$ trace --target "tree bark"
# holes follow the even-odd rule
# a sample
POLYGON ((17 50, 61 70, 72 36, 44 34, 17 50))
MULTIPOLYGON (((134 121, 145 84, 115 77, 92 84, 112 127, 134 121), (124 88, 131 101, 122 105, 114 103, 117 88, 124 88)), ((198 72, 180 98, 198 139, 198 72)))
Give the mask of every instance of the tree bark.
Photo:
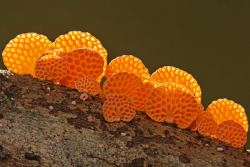
POLYGON ((105 122, 102 113, 102 104, 105 101, 96 96, 90 96, 86 101, 82 101, 79 97, 81 93, 69 88, 49 82, 40 81, 29 75, 17 75, 5 70, 0 70, 0 162, 0 166, 16 166, 20 167, 25 166, 29 167, 40 166, 44 167, 49 166, 128 166, 209 166, 213 167, 222 166, 230 166, 235 167, 250 166, 250 159, 249 152, 244 148, 235 148, 217 140, 202 136, 195 132, 180 129, 173 125, 154 122, 147 117, 144 113, 138 112, 132 122, 126 123, 122 122, 110 123, 105 122))

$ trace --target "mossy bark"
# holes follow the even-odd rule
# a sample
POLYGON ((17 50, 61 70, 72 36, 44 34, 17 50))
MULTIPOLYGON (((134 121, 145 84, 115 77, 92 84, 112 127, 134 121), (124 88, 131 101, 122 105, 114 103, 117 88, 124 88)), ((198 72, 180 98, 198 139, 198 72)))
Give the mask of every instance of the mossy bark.
POLYGON ((104 100, 94 96, 89 96, 88 100, 84 101, 80 100, 80 93, 75 90, 49 82, 40 81, 28 75, 17 75, 3 69, 0 74, 0 166, 44 166, 113 166, 221 166, 250 166, 250 159, 249 152, 243 148, 234 148, 216 140, 202 136, 195 132, 180 129, 173 125, 162 123, 153 122, 143 113, 138 112, 137 116, 129 123, 120 122, 116 123, 108 123, 103 119, 101 110, 104 100), (224 151, 217 151, 220 147, 224 151), (71 103, 76 100, 76 105, 71 103), (48 109, 51 105, 53 109, 48 109))

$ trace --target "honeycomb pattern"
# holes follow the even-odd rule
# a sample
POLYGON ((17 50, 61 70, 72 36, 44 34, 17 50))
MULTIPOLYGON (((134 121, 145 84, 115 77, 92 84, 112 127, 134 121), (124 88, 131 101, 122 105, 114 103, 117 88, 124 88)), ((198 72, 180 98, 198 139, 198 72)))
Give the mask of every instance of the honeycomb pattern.
POLYGON ((83 77, 82 79, 76 81, 75 86, 76 89, 80 92, 89 93, 87 94, 97 95, 99 92, 100 85, 99 82, 96 81, 96 79, 87 77, 83 77))
POLYGON ((143 82, 149 82, 150 80, 150 75, 147 68, 144 65, 141 60, 131 55, 124 55, 114 59, 108 64, 105 76, 107 79, 111 77, 114 74, 120 72, 127 72, 136 74, 137 76, 141 78, 143 82))
POLYGON ((136 107, 136 110, 139 111, 145 112, 145 105, 147 97, 152 90, 154 89, 154 85, 150 82, 145 82, 144 84, 136 88, 131 98, 131 99, 134 103, 136 107))
POLYGON ((247 141, 247 137, 246 132, 242 125, 232 120, 227 120, 218 125, 216 130, 215 134, 217 137, 217 139, 227 143, 228 144, 234 147, 240 147, 244 146, 244 145, 247 141))
MULTIPOLYGON (((187 129, 189 129, 193 131, 197 131, 198 130, 199 118, 198 118, 200 114, 200 113, 204 112, 204 108, 202 104, 200 102, 199 104, 197 117, 191 124, 187 129)), ((212 116, 210 113, 209 114, 212 116)))
POLYGON ((218 99, 217 101, 213 101, 208 107, 206 110, 208 112, 212 114, 214 118, 218 125, 224 121, 229 120, 233 120, 243 126, 246 132, 248 132, 248 122, 246 114, 244 108, 240 105, 236 103, 235 102, 224 98, 225 99, 218 99))
POLYGON ((56 49, 52 50, 49 50, 43 53, 41 56, 42 57, 46 55, 55 55, 59 56, 63 58, 65 58, 66 54, 67 53, 60 50, 62 49, 56 49))
POLYGON ((35 69, 35 73, 36 77, 40 80, 52 80, 56 82, 61 80, 65 78, 67 73, 67 64, 65 60, 59 56, 55 55, 44 55, 46 56, 42 56, 36 63, 35 69))
POLYGON ((197 82, 193 77, 192 75, 180 69, 170 66, 165 66, 162 68, 160 68, 151 75, 151 81, 162 83, 168 82, 171 83, 177 83, 182 85, 189 89, 193 95, 195 95, 196 98, 199 103, 201 102, 201 91, 200 87, 197 82))
POLYGON ((214 135, 217 127, 217 124, 213 118, 207 118, 203 119, 200 123, 198 127, 198 131, 201 135, 206 136, 212 137, 210 136, 213 135, 214 135))
POLYGON ((104 82, 103 87, 103 92, 106 97, 107 98, 112 95, 121 94, 125 95, 129 98, 132 99, 133 93, 137 87, 138 87, 143 85, 142 81, 139 77, 132 73, 124 72, 120 72, 113 75, 107 80, 104 82))
POLYGON ((103 113, 104 119, 108 122, 120 121, 121 120, 126 122, 130 122, 135 116, 136 112, 134 103, 127 97, 124 95, 112 95, 104 102, 103 107, 103 113))
POLYGON ((104 77, 107 66, 107 53, 106 49, 102 46, 101 42, 89 33, 87 31, 86 33, 79 31, 70 31, 68 34, 62 35, 57 38, 52 45, 53 49, 60 49, 64 52, 70 52, 75 49, 82 48, 91 48, 94 50, 95 50, 100 53, 100 54, 104 59, 104 63, 103 70, 102 74, 98 77, 97 81, 100 82, 103 77, 104 77))
POLYGON ((96 51, 93 50, 89 48, 79 48, 81 49, 76 49, 72 51, 67 53, 64 59, 66 60, 68 68, 66 77, 60 82, 63 85, 67 86, 71 88, 75 88, 75 82, 80 79, 84 77, 88 77, 92 78, 97 79, 103 71, 103 67, 104 63, 103 57, 96 51))
POLYGON ((164 121, 171 124, 176 123, 179 128, 185 129, 189 127, 192 122, 196 119, 199 107, 199 103, 197 102, 195 98, 190 92, 188 89, 181 85, 172 83, 165 83, 160 86, 156 88, 154 88, 148 96, 147 100, 146 101, 146 113, 149 117, 155 121, 160 122, 164 122, 164 121))
POLYGON ((23 75, 26 74, 30 74, 35 77, 35 67, 36 61, 40 58, 43 53, 51 49, 52 42, 51 44, 51 42, 46 36, 37 34, 38 33, 28 33, 24 34, 19 35, 8 43, 5 48, 2 54, 4 64, 5 64, 6 68, 10 70, 15 73, 23 75))

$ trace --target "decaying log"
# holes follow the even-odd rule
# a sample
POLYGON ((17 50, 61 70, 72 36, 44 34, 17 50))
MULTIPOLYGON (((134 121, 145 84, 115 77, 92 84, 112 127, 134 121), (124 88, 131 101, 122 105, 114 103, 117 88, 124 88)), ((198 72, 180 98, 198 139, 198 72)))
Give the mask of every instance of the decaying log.
POLYGON ((0 70, 0 162, 0 166, 43 166, 79 166, 175 166, 230 166, 234 167, 239 166, 250 166, 250 159, 249 152, 244 148, 234 148, 214 139, 202 136, 195 132, 180 129, 173 125, 169 125, 165 123, 157 123, 152 121, 143 113, 139 112, 133 121, 129 123, 120 122, 116 123, 108 123, 103 119, 101 111, 103 100, 95 96, 89 96, 89 100, 83 101, 79 98, 80 93, 75 90, 49 82, 40 81, 29 75, 17 75, 5 70, 0 70), (72 104, 73 100, 77 104, 72 104))

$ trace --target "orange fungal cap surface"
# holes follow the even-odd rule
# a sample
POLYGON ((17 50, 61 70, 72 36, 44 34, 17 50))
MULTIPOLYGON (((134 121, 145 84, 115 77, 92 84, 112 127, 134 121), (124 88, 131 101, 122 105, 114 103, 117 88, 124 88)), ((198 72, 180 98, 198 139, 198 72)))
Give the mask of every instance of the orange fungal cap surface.
POLYGON ((84 77, 88 77, 96 79, 99 77, 103 70, 104 61, 102 56, 96 51, 91 49, 92 48, 79 48, 81 49, 76 49, 72 51, 67 53, 64 59, 66 60, 68 68, 66 77, 60 82, 63 85, 67 86, 71 88, 75 88, 75 82, 80 79, 84 77))
POLYGON ((199 107, 199 103, 196 101, 195 97, 191 94, 189 90, 183 86, 179 84, 171 83, 165 83, 160 86, 153 89, 149 95, 146 101, 146 113, 149 117, 155 121, 160 122, 166 122, 172 124, 172 123, 176 123, 179 128, 185 129, 189 127, 192 122, 196 119, 199 107))
POLYGON ((234 147, 240 147, 244 146, 244 145, 247 141, 247 137, 246 132, 242 125, 232 120, 227 120, 218 125, 216 130, 215 134, 218 140, 220 140, 227 143, 228 144, 234 147))
POLYGON ((100 82, 102 78, 103 77, 104 77, 107 65, 107 53, 106 49, 102 46, 101 42, 89 33, 87 32, 75 31, 71 31, 67 33, 69 34, 62 35, 57 38, 53 43, 52 45, 53 49, 60 49, 64 52, 70 52, 75 49, 84 48, 91 48, 94 50, 95 50, 100 53, 100 54, 104 59, 104 63, 103 70, 101 74, 98 78, 98 82, 100 82))
POLYGON ((197 82, 193 77, 192 75, 182 70, 175 67, 169 66, 165 66, 161 68, 160 68, 154 72, 151 76, 151 81, 162 83, 168 82, 171 83, 176 83, 180 84, 184 86, 191 91, 192 94, 195 95, 196 98, 198 102, 201 102, 201 91, 200 87, 197 82))
POLYGON ((4 64, 5 64, 6 68, 10 70, 15 73, 23 75, 26 74, 30 74, 35 77, 35 67, 36 61, 40 58, 43 53, 51 49, 52 42, 51 44, 51 42, 46 36, 37 34, 38 33, 24 33, 26 34, 21 34, 16 37, 7 44, 2 54, 4 64))
POLYGON ((79 92, 83 92, 94 95, 97 95, 99 92, 100 85, 99 82, 95 81, 97 80, 89 77, 84 77, 81 79, 76 81, 75 86, 75 87, 79 92))
POLYGON ((103 92, 107 99, 110 95, 123 94, 125 95, 129 98, 132 99, 133 94, 136 88, 143 85, 142 80, 136 75, 132 73, 124 72, 120 72, 113 75, 108 79, 104 82, 103 87, 103 92))
POLYGON ((107 79, 111 77, 114 74, 120 72, 127 72, 136 74, 137 76, 141 78, 143 82, 149 82, 150 80, 150 75, 147 68, 144 65, 140 59, 131 55, 124 55, 114 59, 108 64, 105 76, 107 79))
POLYGON ((201 112, 202 113, 204 110, 204 108, 202 104, 200 103, 199 102, 198 113, 196 118, 187 129, 189 129, 193 131, 197 131, 198 130, 199 120, 198 118, 201 112))
POLYGON ((136 88, 131 98, 131 100, 135 103, 136 109, 136 110, 140 111, 145 112, 145 105, 147 97, 152 90, 154 89, 154 85, 150 82, 145 82, 144 84, 136 88))
POLYGON ((36 62, 35 71, 35 73, 36 77, 40 80, 48 80, 59 81, 65 78, 67 73, 67 65, 65 60, 59 56, 55 55, 46 55, 42 57, 36 62))
POLYGON ((120 121, 121 120, 126 122, 130 122, 135 116, 136 112, 134 103, 127 97, 124 95, 112 95, 104 102, 103 107, 103 113, 104 119, 108 122, 120 121))
POLYGON ((214 118, 218 125, 224 121, 229 120, 233 120, 243 126, 246 132, 248 132, 248 122, 245 110, 242 106, 232 101, 225 98, 223 99, 219 99, 216 101, 214 101, 210 104, 206 110, 208 112, 212 114, 214 118))
POLYGON ((215 122, 213 118, 206 118, 204 119, 200 122, 200 123, 198 127, 198 132, 202 135, 211 137, 211 135, 214 135, 217 127, 217 123, 215 122))
POLYGON ((65 58, 66 54, 66 52, 64 52, 60 49, 56 49, 52 50, 49 50, 43 53, 41 56, 42 57, 46 55, 55 55, 59 56, 63 58, 65 58))

